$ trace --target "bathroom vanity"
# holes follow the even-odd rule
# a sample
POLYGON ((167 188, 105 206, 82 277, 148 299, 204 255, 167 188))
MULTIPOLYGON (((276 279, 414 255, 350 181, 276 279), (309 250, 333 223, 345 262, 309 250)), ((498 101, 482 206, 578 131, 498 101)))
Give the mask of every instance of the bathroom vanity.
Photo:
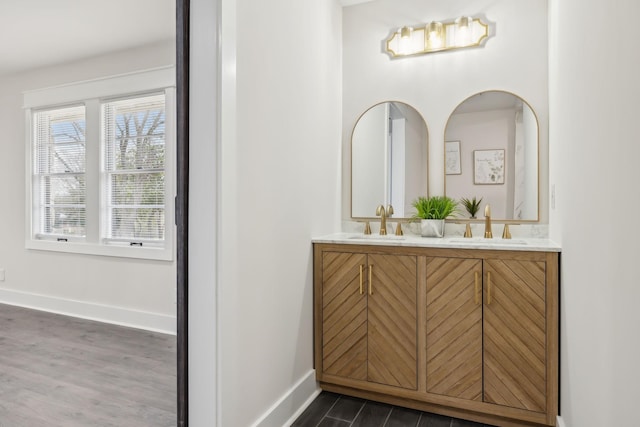
POLYGON ((558 276, 560 247, 545 239, 522 239, 518 240, 445 238, 429 239, 411 236, 367 236, 343 233, 314 239, 314 318, 315 366, 317 379, 325 390, 499 426, 555 426, 558 407, 558 276))

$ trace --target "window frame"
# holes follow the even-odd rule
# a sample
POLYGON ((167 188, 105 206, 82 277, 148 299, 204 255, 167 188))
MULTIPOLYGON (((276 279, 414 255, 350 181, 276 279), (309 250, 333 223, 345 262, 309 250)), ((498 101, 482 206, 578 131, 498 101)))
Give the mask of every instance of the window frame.
POLYGON ((155 247, 164 246, 163 241, 151 240, 143 238, 137 239, 131 239, 120 237, 108 237, 112 232, 113 210, 114 206, 111 191, 112 188, 111 179, 114 175, 127 175, 133 173, 133 170, 128 169, 123 171, 115 169, 112 170, 108 168, 109 161, 108 159, 109 151, 107 146, 112 141, 107 141, 106 137, 106 108, 109 104, 124 101, 141 99, 159 95, 163 96, 165 121, 164 132, 164 161, 165 165, 162 169, 156 168, 148 168, 137 172, 145 174, 160 172, 164 174, 165 192, 163 198, 164 202, 163 207, 165 211, 164 220, 166 221, 167 200, 171 195, 167 195, 166 180, 167 139, 169 134, 166 129, 167 121, 166 117, 168 96, 166 91, 148 93, 122 96, 115 98, 104 99, 100 101, 101 121, 101 143, 100 147, 101 153, 100 210, 100 233, 102 241, 106 244, 111 245, 123 244, 132 246, 138 244, 145 246, 155 247))
MULTIPOLYGON (((31 137, 32 163, 32 188, 37 188, 41 191, 37 191, 38 201, 32 198, 31 203, 37 203, 37 208, 32 208, 33 219, 33 223, 38 223, 40 227, 35 237, 51 240, 65 239, 63 241, 82 241, 86 238, 77 235, 60 233, 60 234, 44 232, 42 227, 46 228, 45 224, 47 215, 43 215, 42 207, 47 205, 51 207, 56 206, 49 203, 45 203, 43 195, 43 178, 52 179, 71 176, 81 176, 85 182, 86 172, 73 172, 69 171, 61 172, 56 172, 51 170, 52 164, 51 165, 50 152, 56 151, 55 146, 49 146, 49 142, 44 142, 45 148, 41 144, 35 145, 38 141, 37 135, 40 135, 38 121, 32 121, 31 137), (47 171, 43 172, 38 165, 42 165, 43 161, 47 163, 47 171), (46 159, 38 158, 43 151, 47 152, 46 159)), ((86 123, 86 109, 84 103, 75 103, 77 104, 57 106, 53 108, 45 108, 32 110, 31 119, 40 114, 45 114, 50 121, 57 113, 49 113, 76 108, 82 108, 82 120, 86 123)), ((86 159, 86 152, 83 157, 86 159)), ((86 205, 82 207, 86 210, 86 205)))
POLYGON ((175 256, 175 227, 176 129, 175 67, 170 66, 47 88, 23 93, 25 120, 26 157, 25 248, 32 250, 38 250, 167 261, 173 261, 175 256), (101 105, 117 99, 129 98, 164 93, 165 97, 165 166, 164 213, 165 229, 164 244, 151 244, 140 246, 131 246, 128 240, 124 242, 105 238, 104 198, 102 181, 106 176, 103 167, 103 151, 101 105), (37 207, 34 203, 34 152, 33 113, 39 110, 55 109, 78 104, 85 104, 86 136, 86 164, 85 168, 86 202, 86 238, 69 238, 65 241, 58 241, 56 236, 44 236, 39 234, 33 222, 37 207))

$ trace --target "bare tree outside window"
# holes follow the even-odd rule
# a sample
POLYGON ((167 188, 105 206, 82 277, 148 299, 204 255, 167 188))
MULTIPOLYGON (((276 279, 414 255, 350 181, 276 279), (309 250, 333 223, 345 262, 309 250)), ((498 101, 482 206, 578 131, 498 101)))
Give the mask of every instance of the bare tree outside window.
POLYGON ((104 105, 105 130, 106 168, 108 176, 107 237, 113 239, 139 241, 160 241, 164 239, 165 227, 165 208, 164 204, 165 186, 164 164, 165 158, 165 119, 164 96, 158 95, 112 102, 104 105))

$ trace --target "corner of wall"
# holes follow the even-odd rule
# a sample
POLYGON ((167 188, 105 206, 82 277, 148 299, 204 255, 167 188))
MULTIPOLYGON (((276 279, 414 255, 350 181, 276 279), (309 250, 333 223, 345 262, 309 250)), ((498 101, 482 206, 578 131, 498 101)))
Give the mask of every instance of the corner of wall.
POLYGON ((295 420, 317 396, 321 392, 315 380, 315 370, 311 370, 304 376, 292 387, 251 426, 254 427, 289 427, 295 420))

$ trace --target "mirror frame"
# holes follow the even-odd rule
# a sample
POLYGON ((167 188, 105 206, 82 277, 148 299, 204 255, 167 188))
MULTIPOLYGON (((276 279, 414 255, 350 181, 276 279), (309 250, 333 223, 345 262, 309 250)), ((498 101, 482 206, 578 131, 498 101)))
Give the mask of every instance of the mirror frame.
POLYGON ((176 302, 177 342, 177 423, 178 427, 188 427, 188 238, 189 188, 189 80, 190 20, 190 0, 176 0, 176 135, 177 166, 176 187, 176 204, 175 208, 177 252, 176 302))
MULTIPOLYGON (((537 144, 536 148, 537 166, 537 193, 536 198, 537 204, 536 215, 536 219, 529 219, 525 220, 519 219, 513 219, 491 218, 492 222, 496 223, 516 225, 526 223, 526 224, 539 223, 541 218, 540 189, 541 178, 540 175, 540 121, 536 112, 526 100, 520 96, 512 92, 501 89, 489 89, 469 95, 460 102, 459 102, 449 115, 445 124, 443 135, 443 148, 447 141, 446 135, 450 120, 457 109, 467 101, 475 96, 486 93, 493 92, 499 92, 511 95, 517 98, 529 107, 536 121, 537 133, 537 144)), ((452 223, 480 223, 484 222, 484 216, 481 218, 472 219, 468 218, 457 218, 447 219, 446 221, 452 223)), ((446 159, 444 155, 447 149, 443 149, 443 175, 444 173, 443 183, 444 195, 446 195, 446 185, 447 181, 446 168, 446 159)))
MULTIPOLYGON (((353 138, 356 127, 364 115, 372 109, 379 105, 387 103, 400 103, 412 108, 421 118, 425 126, 426 134, 426 138, 423 142, 425 145, 425 152, 426 172, 424 177, 426 190, 425 197, 428 197, 429 187, 429 139, 430 134, 427 122, 421 112, 415 107, 407 102, 396 100, 385 100, 376 103, 370 106, 359 115, 354 124, 350 136, 350 198, 349 202, 350 208, 350 219, 356 221, 374 221, 380 218, 380 217, 374 215, 369 217, 365 216, 353 216, 353 138)), ((395 221, 406 222, 412 219, 412 217, 397 217, 393 216, 389 218, 395 221)), ((375 208, 374 206, 371 213, 375 213, 375 208)))

